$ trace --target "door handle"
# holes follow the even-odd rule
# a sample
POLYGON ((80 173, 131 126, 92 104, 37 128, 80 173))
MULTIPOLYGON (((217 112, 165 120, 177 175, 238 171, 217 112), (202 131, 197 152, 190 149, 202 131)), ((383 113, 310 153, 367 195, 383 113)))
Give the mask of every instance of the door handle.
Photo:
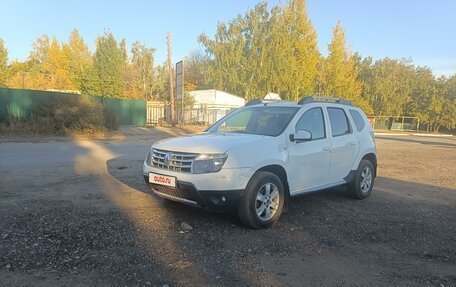
POLYGON ((330 147, 329 146, 325 146, 321 149, 324 151, 330 151, 330 147))
POLYGON ((349 145, 355 146, 356 144, 356 142, 350 142, 349 145))

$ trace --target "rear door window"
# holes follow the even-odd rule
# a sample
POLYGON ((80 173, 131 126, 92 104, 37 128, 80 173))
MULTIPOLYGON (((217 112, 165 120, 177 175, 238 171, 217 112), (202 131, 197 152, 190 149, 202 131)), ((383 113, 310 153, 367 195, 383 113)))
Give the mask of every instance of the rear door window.
POLYGON ((329 108, 331 107, 327 108, 327 109, 329 116, 332 135, 334 137, 345 135, 351 133, 351 131, 348 119, 346 114, 344 110, 340 108, 329 108))
POLYGON ((360 132, 364 129, 365 126, 365 122, 363 117, 358 111, 351 109, 350 108, 349 112, 355 124, 357 131, 360 132))

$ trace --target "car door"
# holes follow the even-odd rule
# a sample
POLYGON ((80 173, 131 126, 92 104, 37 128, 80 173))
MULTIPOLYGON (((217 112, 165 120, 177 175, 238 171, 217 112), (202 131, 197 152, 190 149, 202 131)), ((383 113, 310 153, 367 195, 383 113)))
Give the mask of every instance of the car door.
POLYGON ((332 157, 329 172, 329 176, 332 182, 333 181, 341 180, 348 175, 356 157, 359 147, 358 141, 346 112, 344 108, 335 106, 327 106, 326 111, 327 111, 330 125, 331 135, 332 157))
POLYGON ((288 158, 290 193, 297 193, 313 187, 327 183, 331 158, 330 141, 326 131, 326 126, 323 109, 319 106, 305 111, 296 123, 294 133, 298 130, 305 130, 311 133, 312 137, 311 140, 301 142, 289 140, 288 146, 289 156, 288 158))

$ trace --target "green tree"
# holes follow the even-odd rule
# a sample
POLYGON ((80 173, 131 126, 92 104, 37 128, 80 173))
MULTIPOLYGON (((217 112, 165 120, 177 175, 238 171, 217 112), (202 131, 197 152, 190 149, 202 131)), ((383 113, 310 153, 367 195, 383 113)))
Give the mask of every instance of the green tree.
POLYGON ((168 67, 167 62, 162 63, 162 64, 155 67, 155 74, 154 78, 155 78, 154 84, 152 90, 153 90, 152 95, 152 100, 157 100, 168 101, 169 99, 169 71, 168 67))
POLYGON ((124 41, 118 42, 110 32, 105 32, 105 34, 97 38, 96 45, 96 51, 94 55, 94 69, 101 85, 98 87, 92 87, 94 88, 93 92, 99 95, 103 95, 107 97, 112 97, 119 98, 123 96, 124 88, 125 90, 124 76, 126 65, 126 58, 125 43, 124 41))
POLYGON ((7 72, 8 65, 7 67, 8 61, 8 52, 5 46, 4 47, 4 42, 1 38, 0 40, 0 87, 4 87, 6 86, 7 76, 7 72))
POLYGON ((222 89, 238 95, 244 96, 246 92, 245 90, 246 76, 246 68, 243 63, 245 43, 245 39, 242 33, 242 18, 240 15, 228 25, 224 23, 219 23, 217 29, 214 41, 204 34, 199 36, 199 41, 204 47, 206 52, 212 60, 208 67, 207 74, 208 80, 214 84, 214 88, 218 89, 222 89))
POLYGON ((407 60, 399 60, 387 58, 379 60, 372 64, 372 59, 369 57, 357 64, 359 71, 359 79, 362 84, 362 97, 366 99, 372 107, 375 115, 384 115, 388 116, 405 115, 411 115, 412 101, 412 91, 415 79, 415 73, 413 65, 407 60))
POLYGON ((266 3, 261 3, 243 15, 239 15, 233 20, 228 23, 219 23, 214 39, 210 39, 204 34, 198 38, 210 59, 207 71, 208 75, 207 79, 216 89, 223 89, 242 96, 249 100, 262 97, 269 92, 278 92, 286 99, 297 100, 301 97, 314 92, 318 63, 320 59, 316 41, 316 33, 307 14, 304 0, 289 1, 282 9, 279 5, 269 11, 266 3))
POLYGON ((441 124, 440 123, 439 115, 442 113, 444 100, 443 90, 438 87, 435 77, 431 70, 427 67, 416 67, 416 80, 414 84, 412 95, 413 101, 411 112, 420 118, 420 122, 427 124, 427 131, 435 131, 439 129, 441 124))
POLYGON ((439 83, 441 86, 441 90, 440 90, 443 94, 443 107, 441 112, 439 116, 441 117, 440 124, 445 127, 449 130, 454 131, 456 130, 456 74, 447 79, 447 78, 443 77, 439 79, 439 83))

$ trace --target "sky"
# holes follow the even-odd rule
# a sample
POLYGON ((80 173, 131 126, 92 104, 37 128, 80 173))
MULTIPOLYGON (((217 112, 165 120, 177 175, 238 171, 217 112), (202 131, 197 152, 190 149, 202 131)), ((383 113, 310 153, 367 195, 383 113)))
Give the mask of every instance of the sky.
MULTIPOLYGON (((191 0, 144 1, 134 0, 127 1, 111 0, 59 0, 0 0, 0 38, 4 40, 9 53, 10 60, 17 59, 22 61, 27 58, 34 42, 38 36, 45 34, 66 42, 72 29, 77 28, 91 50, 95 51, 95 39, 106 30, 111 31, 118 40, 125 38, 128 45, 138 40, 156 49, 156 64, 166 61, 166 33, 171 32, 172 52, 172 61, 176 62, 195 50, 203 48, 197 42, 198 36, 203 33, 213 38, 218 21, 226 22, 254 7, 260 0, 191 0)), ((372 56, 375 60, 387 57, 398 58, 411 58, 416 65, 430 67, 437 76, 456 74, 456 0, 450 0, 311 0, 307 0, 308 12, 311 20, 317 32, 319 48, 323 55, 327 55, 327 46, 331 39, 333 27, 339 20, 346 31, 347 43, 351 51, 360 53, 363 57, 372 56)), ((278 4, 283 5, 287 0, 267 1, 270 8, 278 4)))

